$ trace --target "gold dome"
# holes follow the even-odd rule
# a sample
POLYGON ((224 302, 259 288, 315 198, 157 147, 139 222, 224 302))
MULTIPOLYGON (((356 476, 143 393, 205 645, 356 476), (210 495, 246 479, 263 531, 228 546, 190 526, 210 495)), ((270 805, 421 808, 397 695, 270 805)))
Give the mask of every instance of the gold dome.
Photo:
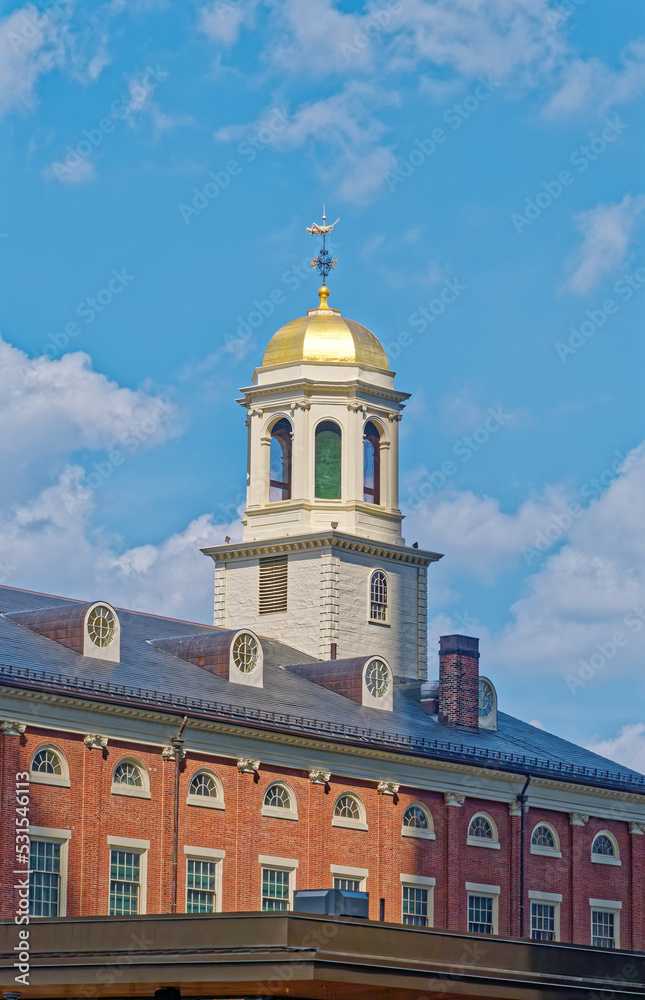
POLYGON ((388 361, 384 348, 372 332, 357 322, 342 318, 339 310, 331 309, 327 303, 329 289, 323 285, 318 291, 320 302, 318 308, 309 310, 306 316, 295 319, 283 326, 274 334, 265 351, 262 366, 268 366, 303 361, 327 363, 358 363, 389 371, 388 361))

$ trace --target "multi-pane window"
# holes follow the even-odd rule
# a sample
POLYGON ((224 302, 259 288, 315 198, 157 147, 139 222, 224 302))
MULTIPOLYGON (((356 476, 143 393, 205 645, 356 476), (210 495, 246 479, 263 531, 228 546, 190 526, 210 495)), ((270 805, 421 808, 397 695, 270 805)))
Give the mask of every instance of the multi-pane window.
POLYGON ((286 911, 289 907, 290 885, 290 870, 267 868, 262 868, 262 911, 286 911))
POLYGON ((334 889, 350 891, 356 892, 361 891, 362 879, 358 878, 345 877, 341 876, 334 876, 334 889))
POLYGON ((538 941, 556 941, 556 905, 551 903, 537 902, 531 902, 531 939, 538 941))
POLYGON ((592 912, 592 945, 599 948, 612 949, 616 948, 616 915, 614 911, 594 909, 592 912))
POLYGON ((486 934, 493 934, 493 911, 494 901, 492 897, 483 895, 468 894, 468 928, 469 932, 486 934))
POLYGON ((46 748, 39 751, 34 757, 31 766, 31 771, 35 773, 41 773, 57 775, 62 775, 63 772, 61 759, 52 749, 46 748))
POLYGON ((269 787, 264 798, 264 805, 268 807, 287 810, 292 810, 291 798, 288 791, 283 785, 276 784, 269 787))
POLYGON ((192 778, 189 788, 189 794, 204 797, 217 797, 217 787, 215 781, 212 776, 205 772, 200 772, 192 778))
POLYGON ((353 820, 360 822, 362 817, 359 803, 353 795, 345 794, 340 796, 336 803, 334 813, 336 817, 353 820))
POLYGON ((612 842, 609 837, 603 834, 599 834, 594 840, 592 848, 592 854, 603 857, 614 857, 616 853, 612 842))
POLYGON ((415 926, 428 926, 428 889, 416 886, 407 885, 403 885, 402 890, 402 923, 415 926))
POLYGON ((548 826, 541 824, 534 829, 531 839, 531 845, 542 849, 556 851, 557 847, 554 835, 548 826))
POLYGON ((61 865, 61 845, 57 843, 32 839, 30 843, 29 902, 29 911, 30 915, 42 917, 59 917, 60 899, 61 865))
POLYGON ((387 578, 384 572, 380 570, 377 570, 372 573, 370 580, 370 620, 380 622, 387 622, 388 595, 388 587, 387 578))
POLYGON ((468 837, 478 839, 491 841, 495 840, 492 826, 487 818, 481 815, 476 815, 471 822, 468 831, 468 837))
POLYGON ((141 771, 139 767, 133 763, 126 761, 119 763, 114 772, 113 781, 114 784, 140 788, 143 788, 143 780, 141 771))
POLYGON ((206 860, 188 858, 187 863, 187 883, 186 912, 191 913, 212 913, 216 911, 216 868, 217 862, 206 860))
POLYGON ((421 807, 412 805, 405 810, 402 826, 408 828, 412 828, 427 831, 429 827, 427 815, 421 807))
POLYGON ((133 915, 139 913, 139 904, 141 880, 141 853, 119 849, 112 849, 110 855, 110 915, 133 915))

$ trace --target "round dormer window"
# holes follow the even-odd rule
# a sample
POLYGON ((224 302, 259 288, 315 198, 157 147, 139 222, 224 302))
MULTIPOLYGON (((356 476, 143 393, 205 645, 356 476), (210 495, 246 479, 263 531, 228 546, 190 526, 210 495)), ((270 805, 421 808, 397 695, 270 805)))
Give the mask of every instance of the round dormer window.
POLYGON ((491 684, 487 680, 480 678, 479 683, 479 716, 486 719, 490 714, 493 708, 495 698, 494 691, 491 684))
POLYGON ((114 614, 111 609, 103 605, 98 605, 91 610, 87 620, 87 628, 89 637, 94 645, 101 648, 105 648, 113 642, 116 631, 116 619, 114 614))
POLYGON ((247 633, 244 633, 237 636, 233 645, 232 655, 234 664, 239 671, 243 673, 249 673, 254 670, 258 662, 259 650, 257 641, 253 636, 247 633))
POLYGON ((368 664, 365 675, 365 683, 370 694, 375 698, 382 698, 387 694, 390 684, 390 673, 386 664, 378 659, 374 659, 368 664))

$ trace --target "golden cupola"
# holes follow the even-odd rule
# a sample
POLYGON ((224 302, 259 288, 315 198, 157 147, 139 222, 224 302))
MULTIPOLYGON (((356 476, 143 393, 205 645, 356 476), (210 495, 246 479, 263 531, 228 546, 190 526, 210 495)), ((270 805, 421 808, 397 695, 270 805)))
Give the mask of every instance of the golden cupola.
POLYGON ((265 351, 262 367, 302 362, 356 364, 389 372, 387 355, 379 340, 369 329, 357 322, 342 317, 340 311, 328 306, 329 288, 324 284, 318 291, 320 299, 319 306, 308 311, 307 315, 293 320, 283 326, 274 334, 265 351))

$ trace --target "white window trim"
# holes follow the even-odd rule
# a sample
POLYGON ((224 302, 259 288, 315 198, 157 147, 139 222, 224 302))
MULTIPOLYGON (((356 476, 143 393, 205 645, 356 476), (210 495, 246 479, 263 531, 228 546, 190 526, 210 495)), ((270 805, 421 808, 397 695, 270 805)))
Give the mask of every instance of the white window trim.
MULTIPOLYGON (((528 895, 530 902, 541 903, 554 906, 554 924, 555 942, 560 942, 560 915, 561 905, 563 897, 562 894, 529 890, 528 895)), ((532 913, 530 909, 529 916, 529 931, 532 935, 532 913)), ((547 943, 549 942, 538 942, 536 943, 547 943)))
POLYGON ((278 780, 271 783, 267 788, 263 794, 263 802, 260 815, 268 817, 294 821, 298 821, 297 802, 296 797, 292 789, 286 782, 278 780), (288 809, 272 806, 268 806, 264 804, 264 799, 269 791, 273 786, 281 786, 287 791, 291 805, 288 809))
POLYGON ((404 826, 402 819, 401 828, 401 836, 422 839, 435 840, 436 836, 434 832, 434 826, 432 814, 422 803, 414 802, 407 805, 404 810, 404 816, 409 808, 415 807, 421 810, 427 818, 428 824, 428 829, 424 830, 416 827, 412 827, 404 826))
MULTIPOLYGON (((71 830, 31 826, 29 830, 29 838, 56 843, 60 845, 59 914, 60 918, 66 916, 67 902, 68 867, 68 847, 71 836, 71 830)), ((30 915, 30 920, 47 919, 30 915)))
POLYGON ((188 805, 224 810, 225 808, 222 785, 219 778, 214 772, 207 768, 200 768, 191 777, 191 783, 199 774, 205 774, 212 778, 215 784, 216 792, 216 796, 206 796, 188 793, 186 801, 188 805))
POLYGON ((591 859, 592 863, 617 866, 621 866, 620 852, 616 837, 608 830, 600 830, 593 836, 591 850, 591 859), (612 844, 614 849, 614 857, 610 857, 601 855, 594 854, 593 849, 593 845, 599 836, 606 836, 612 844))
POLYGON ((112 771, 111 794, 132 797, 151 799, 151 794, 149 787, 149 776, 146 768, 140 761, 133 757, 126 756, 117 761, 112 771), (123 784, 114 782, 114 774, 118 766, 128 763, 136 767, 140 770, 143 783, 141 787, 123 784))
POLYGON ((225 850, 210 848, 195 847, 184 845, 183 851, 186 858, 185 877, 185 912, 187 912, 188 876, 188 860, 207 861, 216 861, 215 874, 215 907, 214 912, 222 912, 222 900, 223 860, 226 854, 225 850))
POLYGON ((490 824, 493 835, 493 839, 489 840, 485 838, 474 837, 467 833, 467 845, 477 847, 500 850, 501 846, 499 842, 499 834, 496 823, 490 815, 483 811, 478 811, 471 816, 468 822, 468 829, 469 831, 473 822, 477 817, 482 817, 490 824))
POLYGON ((106 914, 110 912, 110 885, 112 880, 110 875, 111 849, 139 852, 140 860, 140 867, 139 871, 140 877, 139 907, 137 915, 145 915, 147 911, 147 874, 148 852, 150 848, 150 840, 113 836, 107 835, 107 842, 110 852, 108 859, 108 885, 106 914))
POLYGON ((38 747, 32 755, 29 772, 29 777, 30 783, 39 784, 43 784, 60 787, 71 787, 71 782, 69 776, 69 768, 67 760, 64 754, 58 747, 53 744, 45 743, 38 747), (35 772, 31 770, 31 765, 36 755, 40 752, 45 750, 49 750, 59 758, 61 764, 62 772, 60 775, 43 772, 35 772))
POLYGON ((561 858, 562 854, 560 847, 560 839, 557 830, 547 821, 539 820, 534 826, 531 832, 530 839, 530 853, 536 855, 561 858), (532 839, 536 829, 541 826, 546 827, 552 834, 556 846, 552 849, 547 847, 533 845, 532 839))
POLYGON ((368 825, 366 821, 366 816, 365 807, 361 799, 353 793, 346 792, 342 792, 337 798, 334 804, 334 812, 332 816, 332 826, 364 831, 368 831, 368 825), (350 795, 358 803, 361 819, 357 820, 351 818, 338 816, 335 815, 335 811, 338 801, 345 795, 350 795))
POLYGON ((434 888, 436 884, 436 878, 431 877, 400 873, 401 891, 401 923, 403 923, 403 889, 406 885, 412 888, 424 888, 428 890, 428 904, 427 922, 426 927, 430 928, 434 927, 434 888))
POLYGON ((623 904, 619 901, 612 901, 594 898, 589 898, 590 910, 590 941, 593 941, 593 911, 612 911, 614 914, 614 927, 615 949, 620 949, 620 913, 623 904))
MULTIPOLYGON (((467 882, 465 884, 467 895, 489 896, 493 901, 492 914, 492 936, 498 935, 499 931, 499 898, 501 891, 501 887, 492 885, 467 882)), ((468 921, 468 898, 467 900, 467 923, 468 921)), ((482 935, 483 938, 488 935, 482 935)))
POLYGON ((366 881, 369 876, 369 869, 356 867, 330 864, 330 872, 333 877, 346 878, 360 881, 360 887, 359 891, 366 891, 365 885, 366 881))
POLYGON ((262 888, 262 869, 267 868, 283 870, 289 872, 289 885, 288 910, 293 911, 293 899, 295 890, 296 872, 299 866, 299 860, 279 857, 259 855, 258 858, 261 868, 260 877, 260 911, 262 911, 262 903, 263 899, 262 888))
POLYGON ((368 616, 367 618, 368 624, 371 624, 383 627, 391 627, 390 616, 390 578, 388 572, 378 566, 371 569, 368 576, 367 599, 368 616), (385 605, 385 618, 384 620, 371 617, 371 591, 372 577, 376 572, 380 572, 384 574, 386 582, 386 589, 387 599, 385 605))

